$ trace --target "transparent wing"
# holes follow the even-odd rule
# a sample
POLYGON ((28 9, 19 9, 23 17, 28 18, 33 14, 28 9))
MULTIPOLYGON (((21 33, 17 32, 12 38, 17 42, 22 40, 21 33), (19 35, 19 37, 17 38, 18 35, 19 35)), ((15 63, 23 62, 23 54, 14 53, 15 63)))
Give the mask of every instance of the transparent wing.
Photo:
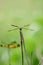
POLYGON ((24 28, 22 28, 26 30, 35 31, 33 29, 24 28))
POLYGON ((19 29, 17 28, 9 30, 8 31, 8 32, 19 29))
POLYGON ((11 25, 11 26, 19 28, 19 27, 15 25, 11 25))
POLYGON ((28 25, 24 25, 22 28, 30 26, 30 24, 26 24, 28 25))

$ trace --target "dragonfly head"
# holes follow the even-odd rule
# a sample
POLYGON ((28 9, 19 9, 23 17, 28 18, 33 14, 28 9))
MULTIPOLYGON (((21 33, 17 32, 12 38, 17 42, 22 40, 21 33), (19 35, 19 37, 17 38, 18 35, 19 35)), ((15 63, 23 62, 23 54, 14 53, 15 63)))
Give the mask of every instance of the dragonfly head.
POLYGON ((22 28, 19 29, 22 30, 22 28))
POLYGON ((3 47, 2 43, 0 46, 3 47))
POLYGON ((20 47, 20 44, 16 45, 19 47, 20 47))

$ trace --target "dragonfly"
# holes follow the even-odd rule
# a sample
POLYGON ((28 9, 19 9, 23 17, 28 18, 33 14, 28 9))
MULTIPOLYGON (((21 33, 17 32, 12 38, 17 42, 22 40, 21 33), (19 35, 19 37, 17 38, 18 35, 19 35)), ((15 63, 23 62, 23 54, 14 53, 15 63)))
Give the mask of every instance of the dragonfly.
POLYGON ((19 46, 21 45, 16 43, 18 42, 14 41, 9 44, 0 44, 0 47, 9 48, 14 48, 21 47, 19 46))
POLYGON ((8 52, 9 58, 9 65, 11 65, 10 60, 10 49, 15 48, 21 47, 20 46, 20 44, 19 44, 15 41, 12 42, 8 44, 3 43, 5 42, 1 42, 4 44, 0 44, 0 47, 7 48, 8 48, 8 52))
POLYGON ((22 59, 22 65, 24 65, 24 52, 25 51, 26 60, 28 65, 30 65, 30 59, 28 58, 28 54, 26 50, 25 42, 24 41, 24 37, 22 31, 23 29, 28 30, 34 31, 32 30, 34 29, 28 29, 27 27, 31 25, 29 24, 25 25, 22 27, 17 26, 13 24, 11 26, 15 28, 7 31, 10 31, 8 32, 13 31, 18 29, 20 34, 20 39, 21 47, 22 59), (22 50, 24 49, 24 51, 22 50))

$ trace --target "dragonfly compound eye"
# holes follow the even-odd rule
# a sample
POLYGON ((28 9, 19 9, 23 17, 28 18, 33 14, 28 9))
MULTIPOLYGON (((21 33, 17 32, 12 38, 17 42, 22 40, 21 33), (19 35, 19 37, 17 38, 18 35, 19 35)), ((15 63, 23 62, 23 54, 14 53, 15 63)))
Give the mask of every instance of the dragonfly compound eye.
POLYGON ((4 45, 0 45, 2 48, 3 46, 4 45))
POLYGON ((20 47, 20 44, 16 45, 19 47, 20 47))

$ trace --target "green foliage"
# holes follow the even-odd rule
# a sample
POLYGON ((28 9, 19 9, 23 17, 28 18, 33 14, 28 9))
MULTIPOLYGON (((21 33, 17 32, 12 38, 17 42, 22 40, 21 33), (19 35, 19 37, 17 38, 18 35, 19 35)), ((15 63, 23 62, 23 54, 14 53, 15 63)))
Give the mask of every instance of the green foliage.
MULTIPOLYGON (((1 0, 3 1, 0 0, 0 44, 2 44, 2 42, 5 42, 5 44, 8 44, 13 41, 18 41, 16 42, 20 44, 20 39, 19 30, 11 31, 13 32, 8 32, 9 29, 13 29, 13 27, 11 27, 11 24, 13 24, 17 25, 21 27, 26 24, 30 24, 30 26, 34 31, 33 32, 25 30, 22 31, 24 36, 26 48, 28 55, 28 57, 32 63, 32 65, 37 65, 41 62, 39 61, 43 61, 41 59, 43 56, 43 0, 3 0, 5 1, 1 0), (32 28, 31 25, 31 24, 33 24, 32 28), (35 28, 36 23, 37 25, 35 28), (31 54, 32 51, 32 56, 31 54)), ((15 48, 17 49, 12 49, 9 51, 10 55, 10 59, 11 65, 22 65, 22 61, 21 63, 22 59, 21 56, 21 48, 15 48)), ((8 65, 9 61, 8 49, 4 48, 0 48, 0 65, 8 65)), ((24 56, 24 65, 28 65, 26 63, 25 53, 24 56)))

